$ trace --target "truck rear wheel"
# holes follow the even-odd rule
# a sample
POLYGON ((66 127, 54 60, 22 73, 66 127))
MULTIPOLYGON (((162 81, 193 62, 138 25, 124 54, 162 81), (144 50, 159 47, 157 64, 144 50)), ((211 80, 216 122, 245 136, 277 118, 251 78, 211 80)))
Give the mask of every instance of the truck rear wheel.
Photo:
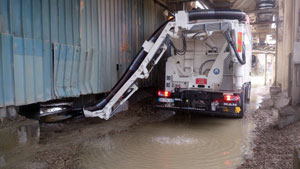
POLYGON ((239 114, 238 113, 236 117, 239 118, 243 118, 244 114, 246 111, 247 96, 247 92, 248 94, 247 89, 249 87, 245 87, 244 86, 243 91, 240 96, 241 100, 241 112, 239 114))
POLYGON ((246 97, 245 98, 246 103, 250 103, 251 87, 251 83, 248 83, 245 88, 246 89, 245 92, 246 97))

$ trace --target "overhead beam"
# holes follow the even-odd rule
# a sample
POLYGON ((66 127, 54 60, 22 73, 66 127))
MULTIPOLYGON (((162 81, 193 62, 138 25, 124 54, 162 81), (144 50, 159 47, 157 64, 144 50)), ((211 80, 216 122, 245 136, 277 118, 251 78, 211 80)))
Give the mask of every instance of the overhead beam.
POLYGON ((179 3, 188 2, 197 1, 195 0, 168 0, 167 3, 179 3))
POLYGON ((249 23, 252 25, 264 25, 269 24, 278 23, 275 21, 271 21, 267 22, 259 22, 249 23))
POLYGON ((274 8, 270 9, 262 9, 256 10, 252 12, 249 13, 253 14, 268 13, 274 13, 274 14, 278 12, 278 9, 277 8, 274 8))
POLYGON ((199 0, 201 1, 209 8, 214 8, 214 5, 208 0, 199 0))
MULTIPOLYGON (((196 0, 168 0, 167 3, 182 3, 189 2, 198 1, 196 0)), ((214 5, 208 0, 197 0, 201 3, 202 2, 203 3, 209 8, 214 8, 214 5)))

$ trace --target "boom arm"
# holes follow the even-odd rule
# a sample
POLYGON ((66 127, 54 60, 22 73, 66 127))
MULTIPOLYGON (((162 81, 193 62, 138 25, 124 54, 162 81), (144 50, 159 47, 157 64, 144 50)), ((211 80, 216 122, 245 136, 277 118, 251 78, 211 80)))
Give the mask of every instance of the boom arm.
MULTIPOLYGON (((151 72, 153 68, 159 61, 163 55, 167 48, 166 44, 164 44, 165 39, 166 39, 170 29, 175 22, 168 22, 164 28, 155 42, 150 40, 144 42, 142 51, 138 53, 147 53, 145 58, 144 58, 139 66, 138 66, 138 56, 134 61, 130 67, 128 71, 133 70, 137 65, 138 67, 137 69, 133 74, 125 83, 112 97, 108 102, 102 109, 94 110, 101 106, 101 102, 95 107, 88 108, 83 110, 86 117, 99 117, 107 120, 114 115, 118 108, 134 94, 134 92, 138 90, 137 84, 135 83, 137 79, 145 79, 149 77, 149 73, 151 72), (158 51, 161 51, 158 56, 155 60, 154 57, 158 51), (147 67, 153 59, 153 62, 149 70, 147 67)), ((122 78, 127 78, 123 76, 122 78)), ((101 101, 104 102, 106 101, 101 101)))

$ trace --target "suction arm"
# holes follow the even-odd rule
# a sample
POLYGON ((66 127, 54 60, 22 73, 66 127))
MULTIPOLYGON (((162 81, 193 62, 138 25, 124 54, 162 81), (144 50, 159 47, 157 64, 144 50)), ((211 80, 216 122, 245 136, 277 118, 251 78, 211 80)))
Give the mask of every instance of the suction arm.
POLYGON ((148 78, 149 74, 154 66, 158 63, 167 48, 164 43, 168 33, 171 27, 170 21, 166 21, 149 39, 149 41, 145 41, 142 48, 133 61, 125 73, 113 88, 109 94, 98 104, 95 106, 84 108, 84 112, 85 116, 90 117, 98 117, 108 119, 114 115, 116 111, 139 87, 135 83, 137 79, 141 79, 148 78), (153 66, 149 70, 147 67, 152 60, 153 66), (158 50, 159 52, 158 57, 154 58, 157 54, 158 50))

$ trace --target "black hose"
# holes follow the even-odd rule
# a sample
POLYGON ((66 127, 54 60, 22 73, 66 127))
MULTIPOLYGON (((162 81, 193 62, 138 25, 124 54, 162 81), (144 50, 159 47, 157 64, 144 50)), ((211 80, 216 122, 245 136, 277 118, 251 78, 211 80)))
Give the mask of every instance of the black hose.
POLYGON ((240 64, 244 65, 246 62, 245 49, 244 43, 243 46, 242 59, 240 56, 237 50, 235 42, 232 38, 231 36, 231 32, 229 31, 225 31, 224 33, 227 41, 230 45, 234 51, 235 55, 238 60, 240 64))
POLYGON ((177 51, 175 52, 178 53, 180 55, 185 55, 187 49, 187 45, 185 36, 183 34, 182 37, 182 46, 183 46, 181 50, 177 49, 175 46, 174 44, 174 46, 177 51))
POLYGON ((171 48, 172 46, 174 50, 174 54, 177 55, 177 54, 180 55, 184 55, 186 53, 187 47, 185 36, 183 34, 182 39, 182 49, 178 49, 174 44, 169 38, 168 36, 168 41, 167 39, 166 43, 170 44, 171 48))
POLYGON ((112 89, 110 93, 98 104, 96 106, 85 108, 90 111, 95 111, 101 109, 105 108, 104 107, 111 99, 120 89, 126 82, 134 73, 137 69, 138 67, 144 59, 148 53, 141 49, 137 56, 136 56, 134 60, 127 70, 126 72, 116 84, 112 89))
POLYGON ((147 40, 149 41, 152 40, 150 41, 155 42, 159 36, 160 34, 157 33, 163 30, 160 30, 165 27, 169 22, 174 20, 174 17, 173 19, 165 21, 160 27, 155 30, 147 40))
POLYGON ((247 19, 247 14, 239 10, 235 10, 231 9, 230 10, 222 9, 215 9, 213 10, 209 9, 207 10, 199 10, 191 11, 189 14, 189 20, 191 21, 195 20, 208 19, 229 19, 234 20, 236 19, 240 21, 246 21, 247 19))
POLYGON ((213 62, 216 60, 214 59, 209 59, 211 60, 206 60, 206 61, 202 63, 199 69, 199 74, 202 75, 202 70, 205 64, 210 63, 208 62, 213 62))

